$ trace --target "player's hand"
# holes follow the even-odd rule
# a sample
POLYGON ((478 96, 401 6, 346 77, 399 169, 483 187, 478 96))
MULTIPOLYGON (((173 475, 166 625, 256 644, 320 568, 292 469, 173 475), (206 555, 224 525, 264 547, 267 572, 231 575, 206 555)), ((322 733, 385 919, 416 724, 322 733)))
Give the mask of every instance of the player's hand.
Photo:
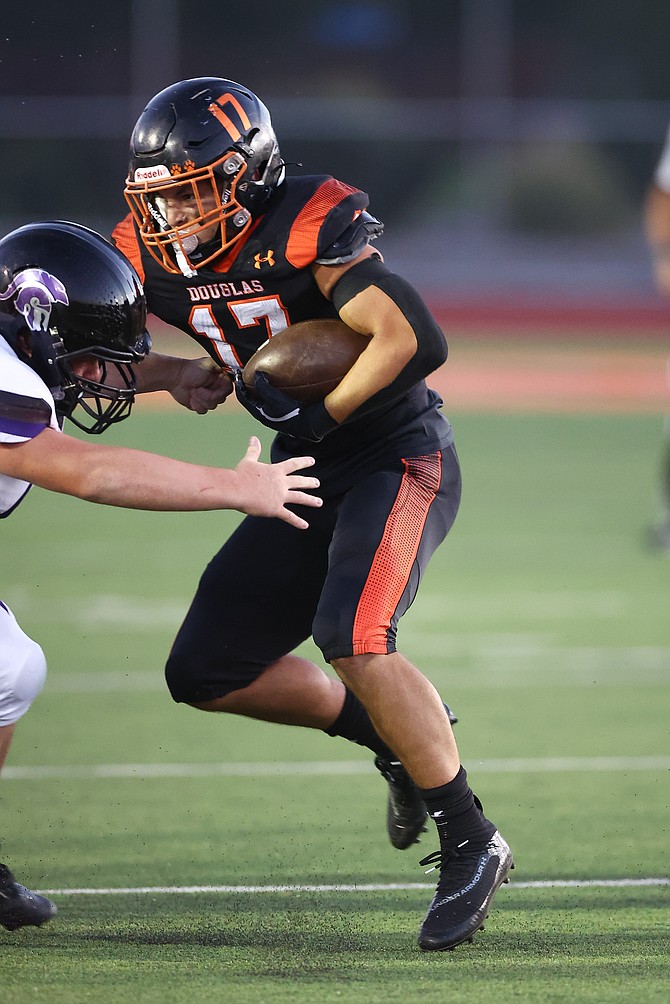
POLYGON ((190 410, 202 415, 212 410, 225 401, 232 391, 233 387, 231 378, 212 358, 206 357, 195 359, 184 359, 176 380, 169 388, 170 393, 177 402, 190 410))
POLYGON ((241 510, 251 515, 279 518, 297 528, 306 529, 309 525, 306 520, 285 507, 290 504, 314 507, 321 507, 322 499, 309 493, 304 490, 319 488, 319 479, 295 473, 313 465, 315 461, 313 457, 292 458, 276 464, 266 464, 259 462, 261 444, 258 438, 253 435, 243 458, 235 468, 241 479, 243 499, 249 500, 240 506, 241 510))
POLYGON ((259 371, 256 374, 253 393, 245 386, 240 372, 235 375, 235 390, 238 401, 261 423, 277 432, 290 436, 316 442, 337 427, 338 423, 331 416, 322 401, 309 404, 297 401, 271 385, 265 373, 259 371))

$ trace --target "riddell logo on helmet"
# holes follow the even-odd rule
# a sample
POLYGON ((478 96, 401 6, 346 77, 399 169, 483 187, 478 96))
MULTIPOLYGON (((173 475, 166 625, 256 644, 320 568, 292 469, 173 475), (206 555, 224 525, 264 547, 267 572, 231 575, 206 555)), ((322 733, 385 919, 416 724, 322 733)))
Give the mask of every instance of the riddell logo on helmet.
POLYGON ((171 177, 170 172, 167 167, 163 165, 152 167, 141 167, 135 170, 134 180, 137 182, 142 181, 149 181, 171 177))

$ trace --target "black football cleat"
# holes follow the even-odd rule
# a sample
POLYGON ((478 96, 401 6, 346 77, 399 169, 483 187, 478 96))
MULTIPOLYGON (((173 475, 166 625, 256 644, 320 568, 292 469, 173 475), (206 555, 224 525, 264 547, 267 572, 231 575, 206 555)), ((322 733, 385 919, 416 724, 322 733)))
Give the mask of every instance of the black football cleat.
POLYGON ((0 863, 0 924, 8 930, 12 931, 24 926, 39 926, 51 919, 57 913, 57 908, 49 899, 32 892, 17 882, 6 865, 0 863))
POLYGON ((443 702, 445 710, 446 711, 451 725, 458 723, 458 718, 451 708, 444 702, 443 702))
POLYGON ((391 844, 397 849, 406 849, 420 840, 420 834, 427 831, 424 825, 427 818, 427 810, 418 789, 405 770, 401 762, 376 756, 374 764, 388 783, 387 830, 391 844))
MULTIPOLYGON (((405 770, 401 762, 377 756, 374 761, 377 768, 389 784, 387 811, 387 831, 391 844, 397 849, 406 849, 420 841, 420 834, 427 831, 424 825, 427 818, 427 811, 418 789, 405 770)), ((444 704, 450 723, 454 724, 459 720, 449 706, 444 704)))
POLYGON ((472 940, 476 932, 482 929, 493 899, 500 886, 509 881, 509 872, 514 866, 510 848, 497 830, 491 838, 484 851, 469 853, 464 849, 445 855, 439 850, 420 861, 421 865, 434 864, 442 870, 436 892, 423 922, 418 938, 419 947, 425 951, 446 951, 472 940))

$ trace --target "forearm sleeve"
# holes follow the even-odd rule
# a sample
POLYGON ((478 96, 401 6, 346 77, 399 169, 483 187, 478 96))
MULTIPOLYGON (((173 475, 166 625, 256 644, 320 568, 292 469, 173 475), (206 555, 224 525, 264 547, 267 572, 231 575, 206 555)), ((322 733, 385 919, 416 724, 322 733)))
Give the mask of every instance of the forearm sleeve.
MULTIPOLYGON (((377 287, 390 297, 403 314, 415 333, 417 344, 417 352, 390 385, 371 399, 378 407, 401 395, 440 366, 447 359, 448 347, 444 334, 418 293, 411 284, 401 277, 393 273, 377 258, 370 258, 351 267, 334 286, 332 300, 338 312, 351 299, 364 289, 372 285, 377 287)), ((368 403, 363 407, 367 410, 368 403)))

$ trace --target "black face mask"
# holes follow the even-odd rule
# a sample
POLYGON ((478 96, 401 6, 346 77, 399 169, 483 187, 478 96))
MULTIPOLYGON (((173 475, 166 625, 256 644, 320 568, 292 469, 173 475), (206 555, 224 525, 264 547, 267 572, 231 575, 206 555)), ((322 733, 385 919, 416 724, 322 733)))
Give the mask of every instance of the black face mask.
MULTIPOLYGON (((52 328, 46 332, 30 332, 30 351, 25 350, 23 339, 18 336, 26 330, 22 319, 0 314, 0 332, 13 349, 19 359, 31 368, 44 382, 53 396, 58 420, 61 428, 66 417, 76 426, 89 434, 100 434, 112 425, 128 417, 133 406, 136 388, 134 372, 128 360, 130 354, 93 346, 67 353, 56 328, 52 328), (70 361, 80 355, 90 355, 99 360, 101 367, 100 380, 96 381, 76 375, 70 361), (106 379, 111 366, 119 387, 108 383, 106 379), (78 406, 81 413, 73 414, 78 406)), ((139 359, 150 350, 151 340, 146 332, 144 338, 136 347, 139 359)))
POLYGON ((64 379, 61 388, 62 397, 55 400, 57 417, 61 420, 67 418, 76 426, 88 434, 100 434, 112 425, 125 419, 130 415, 134 401, 136 388, 134 372, 129 364, 100 359, 101 367, 100 381, 96 381, 75 375, 68 359, 58 361, 64 379), (117 387, 106 383, 109 366, 120 375, 121 386, 117 387))

